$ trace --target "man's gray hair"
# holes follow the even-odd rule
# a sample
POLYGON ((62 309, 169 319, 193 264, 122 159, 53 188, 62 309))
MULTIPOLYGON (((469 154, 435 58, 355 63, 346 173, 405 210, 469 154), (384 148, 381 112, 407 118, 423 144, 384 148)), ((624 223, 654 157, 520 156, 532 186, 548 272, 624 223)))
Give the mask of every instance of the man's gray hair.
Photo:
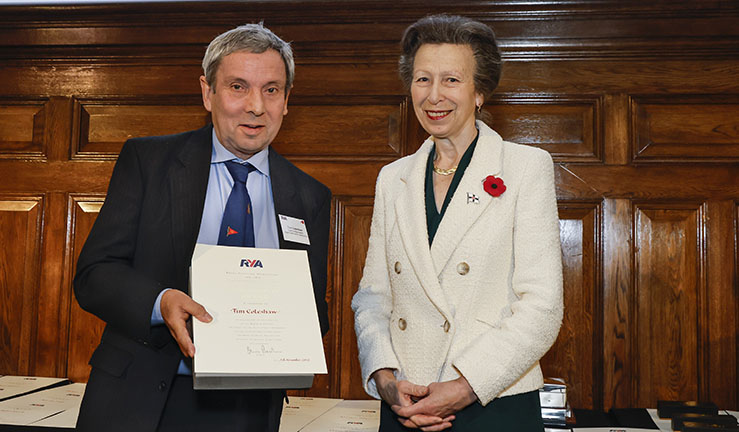
POLYGON ((209 86, 213 87, 214 78, 221 61, 224 57, 234 52, 243 51, 255 53, 262 53, 269 49, 273 49, 279 53, 285 65, 286 77, 286 90, 290 90, 293 84, 295 67, 292 50, 289 44, 273 33, 261 23, 255 24, 246 24, 235 28, 219 35, 210 42, 203 59, 202 66, 206 80, 209 86))

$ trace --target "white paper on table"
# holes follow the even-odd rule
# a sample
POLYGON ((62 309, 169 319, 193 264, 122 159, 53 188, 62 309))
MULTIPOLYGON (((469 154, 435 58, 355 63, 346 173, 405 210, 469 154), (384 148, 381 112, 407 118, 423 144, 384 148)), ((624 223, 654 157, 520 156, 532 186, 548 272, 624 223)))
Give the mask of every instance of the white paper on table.
POLYGON ((661 419, 658 415, 657 409, 650 408, 646 410, 660 431, 671 432, 673 431, 671 421, 671 419, 661 419))
POLYGON ((28 376, 12 376, 0 376, 0 400, 26 393, 58 383, 67 380, 64 378, 32 377, 28 376))
POLYGON ((192 260, 191 281, 191 297, 202 305, 214 318, 209 324, 193 319, 193 330, 195 347, 194 370, 195 374, 287 374, 327 374, 322 340, 306 251, 231 247, 196 244, 192 260))
POLYGON ((69 384, 63 386, 41 391, 12 399, 0 402, 0 424, 23 425, 28 425, 66 410, 79 409, 84 392, 85 384, 69 384))
POLYGON ((38 421, 31 424, 31 426, 75 429, 80 410, 80 405, 76 406, 59 413, 38 421))
POLYGON ((378 432, 380 423, 380 401, 376 400, 344 400, 332 408, 302 429, 300 432, 378 432))
POLYGON ((283 407, 280 424, 279 432, 298 432, 305 426, 341 402, 343 399, 301 397, 291 396, 289 399, 289 404, 283 401, 283 407))

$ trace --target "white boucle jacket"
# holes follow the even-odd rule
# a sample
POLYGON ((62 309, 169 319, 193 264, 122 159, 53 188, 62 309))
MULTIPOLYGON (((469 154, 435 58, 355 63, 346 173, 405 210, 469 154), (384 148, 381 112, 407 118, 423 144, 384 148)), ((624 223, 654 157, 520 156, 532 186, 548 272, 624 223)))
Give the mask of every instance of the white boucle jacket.
POLYGON ((378 175, 368 251, 362 279, 352 302, 364 386, 369 395, 379 398, 371 373, 382 368, 396 369, 396 376, 423 385, 465 377, 484 406, 497 397, 535 390, 543 384, 539 360, 556 340, 563 314, 561 253, 552 159, 546 151, 503 141, 500 136, 482 122, 477 122, 480 135, 472 159, 443 217, 431 248, 428 244, 424 192, 426 162, 433 143, 429 138, 416 153, 385 166, 378 175), (495 198, 483 190, 483 181, 491 175, 501 178, 508 189, 495 198))

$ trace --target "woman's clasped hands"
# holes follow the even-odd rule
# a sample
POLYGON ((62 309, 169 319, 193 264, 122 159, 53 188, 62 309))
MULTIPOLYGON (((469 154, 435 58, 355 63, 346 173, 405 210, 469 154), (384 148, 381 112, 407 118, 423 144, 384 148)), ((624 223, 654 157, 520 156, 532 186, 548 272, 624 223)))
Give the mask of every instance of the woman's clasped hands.
POLYGON ((378 393, 398 417, 398 421, 405 427, 425 431, 440 431, 451 427, 456 413, 475 402, 477 398, 473 390, 465 378, 461 377, 451 381, 430 383, 428 386, 418 385, 405 380, 397 381, 391 369, 382 369, 373 373, 372 377, 375 381, 378 393))

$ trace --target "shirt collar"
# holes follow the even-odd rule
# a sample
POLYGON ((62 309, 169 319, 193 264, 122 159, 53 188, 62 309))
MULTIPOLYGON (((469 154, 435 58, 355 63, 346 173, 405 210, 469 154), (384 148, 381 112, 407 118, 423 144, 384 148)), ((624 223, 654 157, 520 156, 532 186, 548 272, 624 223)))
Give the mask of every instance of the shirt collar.
MULTIPOLYGON (((212 139, 213 147, 211 159, 211 164, 217 163, 221 163, 232 160, 235 160, 242 164, 245 160, 239 158, 234 155, 221 144, 216 136, 215 129, 212 130, 212 139)), ((267 147, 251 156, 248 161, 258 171, 269 178, 269 163, 268 159, 269 145, 267 147)))

